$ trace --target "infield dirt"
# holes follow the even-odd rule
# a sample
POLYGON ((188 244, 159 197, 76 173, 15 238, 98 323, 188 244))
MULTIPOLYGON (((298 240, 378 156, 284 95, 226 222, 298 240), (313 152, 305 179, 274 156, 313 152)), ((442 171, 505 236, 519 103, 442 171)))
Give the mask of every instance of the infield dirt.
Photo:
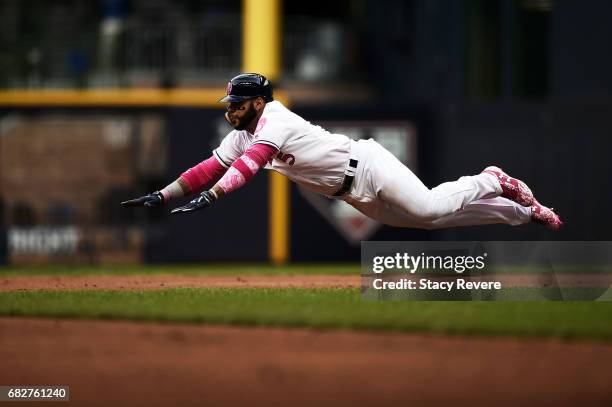
POLYGON ((306 329, 275 329, 100 321, 53 320, 18 318, 0 318, 0 384, 70 385, 72 405, 102 406, 139 405, 406 405, 610 405, 612 401, 609 368, 612 361, 612 346, 608 344, 506 339, 443 337, 429 335, 310 330, 306 329))
POLYGON ((360 288, 360 276, 305 275, 295 276, 194 276, 168 275, 153 275, 149 276, 137 275, 120 276, 104 275, 89 275, 87 276, 41 276, 0 278, 0 291, 31 290, 85 290, 89 289, 130 290, 140 290, 178 288, 217 288, 221 287, 230 288, 328 288, 332 287, 341 288, 360 288))
MULTIPOLYGON (((70 385, 72 405, 94 406, 153 405, 396 405, 513 405, 612 405, 611 367, 612 363, 612 344, 595 342, 565 342, 557 340, 466 337, 334 330, 261 328, 119 321, 68 320, 2 317, 0 321, 0 385, 70 385)), ((179 287, 359 287, 360 278, 351 276, 245 276, 153 276, 102 276, 5 278, 0 281, 0 290, 65 289, 158 289, 179 287)))

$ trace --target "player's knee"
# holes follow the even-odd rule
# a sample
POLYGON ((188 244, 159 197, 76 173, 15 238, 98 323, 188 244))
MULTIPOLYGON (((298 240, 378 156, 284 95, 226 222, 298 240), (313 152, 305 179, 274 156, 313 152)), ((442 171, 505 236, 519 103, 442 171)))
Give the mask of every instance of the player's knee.
POLYGON ((406 209, 412 216, 425 223, 437 220, 441 217, 446 215, 441 206, 430 191, 430 193, 417 199, 412 200, 409 205, 407 205, 406 209))
POLYGON ((434 221, 446 215, 442 207, 437 202, 435 198, 430 194, 422 194, 419 196, 413 196, 409 199, 402 200, 396 199, 394 207, 397 211, 401 212, 414 221, 426 223, 429 222, 434 221))

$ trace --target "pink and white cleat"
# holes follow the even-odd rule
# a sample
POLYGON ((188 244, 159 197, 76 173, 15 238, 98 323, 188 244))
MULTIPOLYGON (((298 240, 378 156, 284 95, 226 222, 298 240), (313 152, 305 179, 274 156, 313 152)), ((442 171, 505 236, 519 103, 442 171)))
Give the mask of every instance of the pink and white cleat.
POLYGON ((532 222, 541 224, 555 231, 559 231, 564 225, 557 214, 552 209, 540 204, 535 198, 531 207, 532 214, 531 217, 532 222))
POLYGON ((501 196, 517 203, 523 206, 528 207, 532 206, 535 201, 534 196, 530 188, 521 180, 511 177, 498 167, 494 166, 490 166, 481 171, 484 173, 488 173, 496 176, 502 189, 502 194, 501 196))

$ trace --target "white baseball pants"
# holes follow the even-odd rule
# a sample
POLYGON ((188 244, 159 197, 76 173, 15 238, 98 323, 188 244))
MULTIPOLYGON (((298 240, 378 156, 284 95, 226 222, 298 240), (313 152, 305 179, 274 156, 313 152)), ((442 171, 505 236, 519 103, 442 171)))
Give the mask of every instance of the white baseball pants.
POLYGON ((488 174, 461 177, 456 181, 443 183, 432 189, 427 188, 416 175, 392 154, 374 140, 370 139, 352 143, 351 156, 357 158, 359 163, 351 190, 343 199, 370 218, 392 226, 432 229, 499 223, 513 225, 528 223, 531 219, 531 210, 505 198, 500 197, 502 190, 495 176, 488 174))

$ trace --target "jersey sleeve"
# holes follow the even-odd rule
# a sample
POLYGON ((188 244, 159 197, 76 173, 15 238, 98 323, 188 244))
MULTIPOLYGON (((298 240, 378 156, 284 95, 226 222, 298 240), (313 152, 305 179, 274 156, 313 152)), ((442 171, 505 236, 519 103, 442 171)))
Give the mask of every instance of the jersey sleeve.
POLYGON ((270 117, 262 116, 259 121, 255 133, 255 138, 252 144, 264 144, 273 147, 278 151, 280 151, 284 145, 291 136, 291 131, 282 125, 281 121, 272 116, 270 117))
POLYGON ((256 144, 245 151, 243 155, 237 159, 216 184, 227 194, 241 187, 253 177, 272 157, 276 153, 276 149, 270 146, 261 144, 256 144))
POLYGON ((219 162, 226 169, 230 167, 234 161, 242 155, 244 151, 239 142, 239 136, 238 132, 234 130, 227 135, 221 142, 219 146, 213 151, 213 155, 219 162))

